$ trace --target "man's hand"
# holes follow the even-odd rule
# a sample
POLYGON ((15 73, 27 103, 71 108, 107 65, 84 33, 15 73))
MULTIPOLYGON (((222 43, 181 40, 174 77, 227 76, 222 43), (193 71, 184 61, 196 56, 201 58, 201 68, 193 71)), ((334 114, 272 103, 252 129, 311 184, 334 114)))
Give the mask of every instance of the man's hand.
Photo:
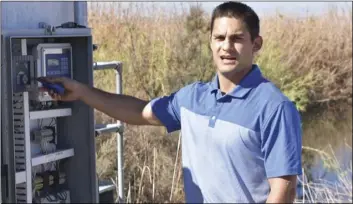
POLYGON ((80 99, 81 97, 84 93, 85 85, 74 80, 67 78, 63 77, 53 78, 47 77, 43 77, 39 79, 50 83, 58 83, 64 86, 65 91, 63 95, 58 95, 60 94, 55 93, 51 90, 47 90, 46 88, 42 87, 41 86, 40 91, 47 91, 51 97, 55 100, 66 101, 72 101, 80 99))
POLYGON ((271 188, 269 196, 266 203, 293 203, 295 198, 296 192, 297 176, 293 175, 294 176, 286 176, 275 178, 271 178, 269 179, 270 187, 271 188))

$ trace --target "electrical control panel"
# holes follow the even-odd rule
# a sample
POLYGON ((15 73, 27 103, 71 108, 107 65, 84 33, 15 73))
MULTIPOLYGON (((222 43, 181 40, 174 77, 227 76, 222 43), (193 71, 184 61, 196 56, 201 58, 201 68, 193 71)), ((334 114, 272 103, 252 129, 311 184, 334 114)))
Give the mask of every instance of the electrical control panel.
POLYGON ((40 90, 43 84, 36 79, 42 77, 68 77, 89 85, 93 85, 92 50, 92 37, 89 29, 74 29, 57 33, 55 36, 43 36, 40 29, 35 30, 16 30, 5 33, 3 48, 6 52, 2 57, 6 60, 1 68, 1 83, 5 85, 1 87, 3 92, 1 108, 7 111, 2 114, 2 150, 2 162, 8 175, 2 183, 2 193, 5 197, 4 202, 13 203, 75 203, 79 202, 96 203, 98 198, 97 180, 95 162, 94 120, 93 109, 77 101, 67 102, 53 101, 49 94, 40 90))
POLYGON ((47 76, 52 77, 63 76, 71 78, 72 76, 72 46, 68 43, 39 43, 34 49, 33 54, 36 59, 36 63, 37 63, 35 72, 33 77, 38 77, 47 76))
MULTIPOLYGON (((34 80, 40 77, 65 77, 72 78, 72 46, 68 43, 41 43, 33 48, 33 56, 36 60, 35 61, 36 64, 34 69, 31 73, 31 79, 33 79, 32 90, 38 90, 38 88, 42 86, 41 82, 34 80)), ((32 100, 43 101, 48 101, 53 100, 47 92, 40 92, 32 91, 30 96, 32 100)))
MULTIPOLYGON (((13 69, 13 92, 19 92, 30 91, 30 99, 41 102, 52 101, 52 99, 48 93, 49 92, 39 91, 39 88, 43 86, 43 84, 35 79, 37 79, 40 77, 66 77, 71 78, 73 77, 72 64, 72 46, 68 43, 40 43, 34 46, 33 46, 31 54, 16 56, 13 57, 12 65, 13 69)), ((26 51, 27 54, 27 39, 21 39, 21 46, 25 47, 26 51)))

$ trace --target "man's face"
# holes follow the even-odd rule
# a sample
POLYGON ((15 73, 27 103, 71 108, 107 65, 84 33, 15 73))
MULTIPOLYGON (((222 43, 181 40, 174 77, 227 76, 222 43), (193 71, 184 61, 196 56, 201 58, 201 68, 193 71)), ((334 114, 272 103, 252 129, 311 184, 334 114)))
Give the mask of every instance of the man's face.
POLYGON ((251 67, 253 62, 253 53, 259 49, 257 45, 258 39, 253 42, 252 43, 250 34, 246 27, 242 21, 232 17, 221 17, 215 19, 212 33, 211 38, 211 47, 214 61, 217 67, 218 72, 222 73, 224 75, 231 75, 239 72, 251 67))

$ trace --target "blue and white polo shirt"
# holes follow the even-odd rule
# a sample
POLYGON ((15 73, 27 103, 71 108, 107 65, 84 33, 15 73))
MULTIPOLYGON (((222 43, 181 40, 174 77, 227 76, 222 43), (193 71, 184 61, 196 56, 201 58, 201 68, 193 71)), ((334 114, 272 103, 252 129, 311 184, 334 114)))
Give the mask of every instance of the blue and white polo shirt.
POLYGON ((276 86, 262 76, 260 68, 254 64, 252 69, 242 81, 229 93, 223 96, 219 89, 217 76, 209 83, 197 82, 187 86, 168 96, 160 97, 151 101, 153 112, 166 128, 169 133, 181 129, 182 137, 182 156, 185 198, 187 203, 232 202, 266 202, 270 189, 267 178, 289 175, 298 175, 302 173, 301 158, 302 136, 300 115, 295 106, 276 86))

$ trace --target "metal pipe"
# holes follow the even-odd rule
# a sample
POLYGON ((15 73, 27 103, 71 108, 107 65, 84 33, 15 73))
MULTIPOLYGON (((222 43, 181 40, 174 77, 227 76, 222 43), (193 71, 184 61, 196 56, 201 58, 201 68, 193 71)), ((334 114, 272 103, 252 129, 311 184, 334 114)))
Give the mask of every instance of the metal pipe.
POLYGON ((121 125, 116 124, 113 124, 109 125, 97 125, 95 126, 95 130, 96 136, 106 133, 110 133, 117 132, 121 131, 122 128, 121 125))
MULTIPOLYGON (((119 128, 116 135, 117 139, 117 163, 118 185, 119 203, 124 203, 124 177, 123 162, 124 164, 123 155, 123 137, 124 127, 121 121, 117 120, 117 125, 119 128)), ((96 70, 101 70, 114 69, 116 72, 116 93, 118 94, 122 94, 122 62, 116 61, 112 61, 110 62, 95 62, 93 65, 93 69, 96 70)))
MULTIPOLYGON (((124 163, 123 156, 123 126, 120 120, 117 121, 118 126, 122 127, 120 131, 118 132, 117 133, 117 161, 118 181, 119 199, 119 203, 124 203, 124 176, 123 161, 124 163)), ((120 63, 119 66, 116 66, 116 93, 118 94, 122 94, 122 63, 120 63)))
POLYGON ((86 28, 88 24, 87 21, 87 2, 85 1, 75 1, 74 4, 74 22, 80 25, 86 26, 86 28))
MULTIPOLYGON (((95 62, 93 65, 93 69, 96 70, 100 70, 113 69, 117 71, 118 72, 120 72, 116 74, 120 74, 122 70, 122 62, 118 61, 113 61, 109 62, 95 62)), ((118 78, 115 79, 118 80, 118 78)), ((120 86, 121 86, 120 83, 119 85, 120 86)), ((120 88, 119 86, 119 90, 120 90, 120 88)), ((116 85, 118 86, 118 84, 116 85)), ((120 81, 120 78, 119 79, 120 81)))
MULTIPOLYGON (((1 84, 3 80, 2 77, 2 68, 3 70, 2 61, 2 57, 3 59, 2 52, 2 46, 3 48, 2 41, 2 16, 1 16, 3 12, 2 11, 2 2, 0 2, 0 141, 3 141, 2 138, 2 102, 2 88, 1 84)), ((0 186, 0 200, 1 204, 3 202, 2 197, 2 183, 0 186)), ((2 158, 2 143, 0 142, 0 158, 2 158)), ((2 179, 2 171, 1 173, 2 168, 0 168, 0 176, 2 179)), ((2 167, 2 163, 1 161, 1 165, 2 167)))

